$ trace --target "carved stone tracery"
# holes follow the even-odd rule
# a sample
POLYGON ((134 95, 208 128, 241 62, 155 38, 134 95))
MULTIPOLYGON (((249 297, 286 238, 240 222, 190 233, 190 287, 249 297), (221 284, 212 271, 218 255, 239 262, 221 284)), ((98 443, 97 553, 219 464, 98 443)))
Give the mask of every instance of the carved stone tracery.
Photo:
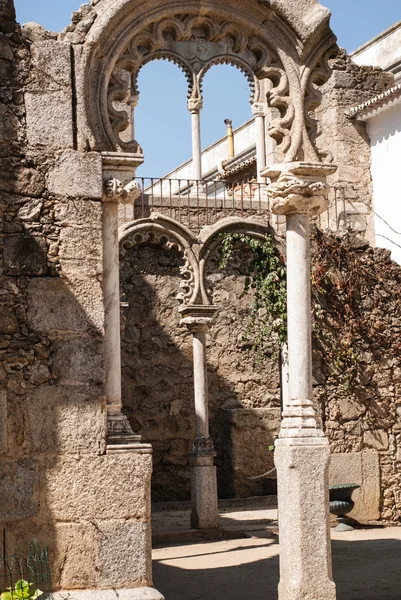
POLYGON ((187 304, 194 300, 198 286, 197 264, 190 256, 187 248, 171 233, 166 228, 160 229, 156 228, 151 224, 147 225, 141 226, 139 230, 134 229, 132 233, 125 235, 120 244, 120 256, 123 258, 127 251, 137 248, 142 245, 157 245, 168 251, 178 251, 184 256, 184 264, 179 268, 181 277, 180 284, 180 291, 176 297, 182 304, 187 304))

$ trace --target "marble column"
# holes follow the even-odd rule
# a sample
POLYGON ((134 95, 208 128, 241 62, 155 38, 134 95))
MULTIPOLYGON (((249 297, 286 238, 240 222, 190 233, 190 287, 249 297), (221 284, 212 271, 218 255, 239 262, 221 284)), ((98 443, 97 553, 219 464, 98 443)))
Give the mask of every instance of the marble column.
POLYGON ((212 323, 217 308, 210 306, 198 306, 192 305, 181 309, 182 318, 181 323, 186 326, 191 333, 193 338, 194 395, 195 399, 195 437, 192 451, 190 455, 191 475, 191 499, 192 503, 191 522, 191 527, 198 529, 210 529, 219 527, 219 521, 216 468, 214 462, 215 453, 212 439, 209 434, 208 397, 206 347, 206 334, 212 323))
POLYGON ((336 589, 332 579, 328 480, 329 446, 321 427, 321 422, 312 399, 312 361, 309 217, 327 211, 329 187, 325 178, 337 169, 329 165, 297 162, 277 165, 267 168, 263 174, 272 181, 267 190, 272 199, 274 213, 287 216, 287 300, 288 322, 289 386, 289 400, 284 408, 279 438, 276 442, 275 455, 278 483, 280 546, 280 569, 279 600, 336 600, 336 589))
POLYGON ((258 183, 265 183, 265 178, 260 174, 266 166, 266 157, 265 134, 265 104, 261 102, 255 102, 252 106, 252 111, 255 118, 256 140, 257 171, 257 177, 258 183))
POLYGON ((200 114, 203 107, 203 101, 201 97, 199 98, 189 98, 188 103, 188 109, 191 113, 192 135, 192 155, 193 167, 192 176, 195 181, 202 181, 202 162, 201 141, 201 137, 200 114))
POLYGON ((126 450, 132 448, 142 448, 140 436, 133 433, 127 418, 122 412, 121 385, 121 355, 120 332, 120 300, 119 267, 118 216, 119 203, 131 203, 139 196, 139 189, 137 184, 134 180, 125 186, 116 178, 106 181, 103 203, 103 287, 105 314, 104 319, 104 350, 105 388, 107 419, 107 438, 106 442, 107 452, 126 450))

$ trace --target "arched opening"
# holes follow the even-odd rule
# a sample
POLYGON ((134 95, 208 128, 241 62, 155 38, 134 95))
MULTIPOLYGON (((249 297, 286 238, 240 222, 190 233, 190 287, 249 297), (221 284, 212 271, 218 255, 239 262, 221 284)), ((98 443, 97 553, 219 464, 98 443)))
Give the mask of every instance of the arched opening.
MULTIPOLYGON (((204 100, 202 114, 202 149, 204 150, 226 136, 225 119, 231 119, 234 130, 242 126, 253 119, 250 101, 251 91, 249 81, 239 69, 231 65, 225 64, 216 64, 206 71, 202 81, 203 96, 204 100)), ((238 150, 243 149, 245 142, 241 141, 238 150)), ((250 146, 255 143, 250 134, 250 146)), ((227 155, 221 158, 226 159, 227 155)))
POLYGON ((178 165, 187 160, 191 153, 191 137, 190 120, 187 109, 188 84, 185 75, 179 67, 166 60, 155 60, 147 64, 140 70, 138 80, 139 101, 134 113, 135 131, 135 138, 139 140, 144 152, 145 161, 138 169, 137 176, 156 179, 164 176, 178 165))

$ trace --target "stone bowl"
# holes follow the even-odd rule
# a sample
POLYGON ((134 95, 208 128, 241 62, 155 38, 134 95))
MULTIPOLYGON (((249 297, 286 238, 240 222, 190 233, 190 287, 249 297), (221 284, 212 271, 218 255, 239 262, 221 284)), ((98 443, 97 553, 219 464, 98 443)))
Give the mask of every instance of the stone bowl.
POLYGON ((329 486, 329 497, 330 495, 329 509, 331 514, 336 515, 337 519, 337 526, 335 527, 335 531, 349 531, 353 529, 346 517, 346 516, 354 507, 354 503, 352 499, 352 494, 354 490, 360 488, 360 485, 356 484, 340 484, 336 485, 329 486))

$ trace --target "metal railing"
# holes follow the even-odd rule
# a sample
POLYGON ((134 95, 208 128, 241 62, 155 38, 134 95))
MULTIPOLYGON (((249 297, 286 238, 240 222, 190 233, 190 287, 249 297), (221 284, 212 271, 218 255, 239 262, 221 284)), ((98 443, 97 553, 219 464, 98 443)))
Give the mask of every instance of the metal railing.
POLYGON ((42 597, 47 600, 52 598, 51 590, 52 590, 49 560, 48 550, 46 546, 40 546, 34 541, 30 545, 27 555, 18 554, 0 557, 0 593, 11 591, 13 597, 17 600, 21 598, 25 598, 29 599, 34 591, 38 590, 41 594, 38 598, 42 597))
MULTIPOLYGON (((256 218, 262 222, 271 225, 278 233, 285 233, 285 217, 271 214, 271 201, 267 192, 267 184, 250 181, 235 183, 220 180, 214 181, 206 181, 186 179, 150 178, 136 178, 141 193, 133 204, 121 208, 121 221, 128 222, 148 217, 155 212, 171 217, 192 230, 198 231, 204 226, 213 224, 225 217, 232 216, 256 218)), ((363 234, 371 227, 371 212, 368 206, 349 197, 346 186, 333 188, 331 191, 329 208, 325 213, 313 219, 320 228, 335 231, 352 231, 363 234)))
POLYGON ((221 181, 204 181, 185 179, 136 178, 141 191, 139 196, 132 205, 125 206, 123 218, 125 222, 148 217, 155 212, 161 213, 174 219, 192 229, 199 229, 203 226, 212 224, 227 216, 259 216, 269 220, 272 216, 266 184, 254 182, 228 183, 221 181))

